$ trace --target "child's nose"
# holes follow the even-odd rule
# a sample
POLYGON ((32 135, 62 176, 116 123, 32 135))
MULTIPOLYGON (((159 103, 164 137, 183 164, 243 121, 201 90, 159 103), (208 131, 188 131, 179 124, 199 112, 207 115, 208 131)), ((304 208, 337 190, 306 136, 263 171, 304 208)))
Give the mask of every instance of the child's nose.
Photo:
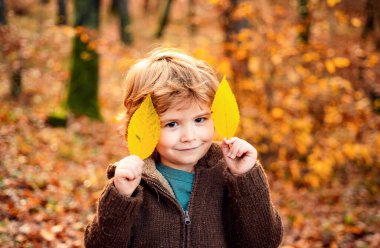
POLYGON ((187 142, 195 140, 195 134, 193 128, 190 126, 184 126, 182 131, 181 138, 181 142, 187 142))

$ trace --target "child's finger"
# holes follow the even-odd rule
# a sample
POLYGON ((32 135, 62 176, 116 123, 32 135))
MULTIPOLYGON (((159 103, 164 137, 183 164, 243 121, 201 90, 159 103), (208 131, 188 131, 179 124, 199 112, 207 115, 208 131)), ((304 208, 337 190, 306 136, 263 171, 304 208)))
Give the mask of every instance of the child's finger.
POLYGON ((134 180, 136 177, 137 179, 137 177, 134 172, 129 169, 121 169, 117 171, 117 176, 115 173, 115 177, 120 178, 124 178, 130 181, 134 180))
POLYGON ((238 147, 240 143, 241 144, 240 140, 237 138, 232 138, 228 141, 231 143, 228 144, 231 151, 234 149, 236 149, 237 145, 238 147))
POLYGON ((225 156, 228 157, 231 155, 231 149, 234 143, 237 139, 236 137, 233 137, 229 139, 225 138, 223 139, 222 146, 223 151, 225 156))
POLYGON ((228 155, 229 150, 229 146, 225 143, 221 143, 221 149, 224 156, 225 157, 229 156, 228 155))
POLYGON ((143 162, 138 156, 134 155, 130 155, 130 156, 124 158, 117 163, 117 166, 120 167, 124 168, 129 166, 129 164, 133 163, 137 164, 141 164, 142 166, 143 162))
POLYGON ((233 137, 228 139, 226 138, 224 138, 223 141, 225 144, 230 145, 234 143, 234 142, 238 140, 238 138, 237 137, 233 137))
POLYGON ((136 178, 140 176, 141 176, 142 170, 142 165, 139 163, 132 163, 130 168, 129 168, 134 175, 135 177, 136 178))
POLYGON ((239 148, 238 156, 240 156, 252 150, 253 148, 253 146, 252 146, 247 142, 243 140, 242 139, 242 144, 240 150, 239 148))
POLYGON ((237 155, 242 149, 243 145, 242 142, 237 141, 231 146, 230 150, 229 154, 228 154, 230 158, 235 159, 237 155))
POLYGON ((137 162, 138 163, 139 163, 143 164, 143 160, 141 160, 141 158, 139 156, 135 155, 131 155, 128 157, 132 160, 137 162))
POLYGON ((131 156, 128 157, 123 159, 117 163, 117 165, 116 170, 123 169, 129 169, 132 171, 138 170, 142 167, 143 163, 137 156, 135 156, 136 158, 135 158, 131 156))
POLYGON ((245 145, 243 144, 238 151, 236 155, 236 157, 240 157, 248 151, 245 145))

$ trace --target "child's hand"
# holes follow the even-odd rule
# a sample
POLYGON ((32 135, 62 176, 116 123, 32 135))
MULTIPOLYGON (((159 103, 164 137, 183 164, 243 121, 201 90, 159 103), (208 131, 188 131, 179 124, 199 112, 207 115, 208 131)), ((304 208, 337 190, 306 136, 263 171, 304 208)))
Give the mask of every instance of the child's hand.
POLYGON ((255 164, 257 159, 257 152, 255 148, 250 144, 246 141, 236 137, 228 139, 224 138, 221 145, 222 151, 228 167, 231 173, 236 176, 244 173, 249 171, 255 164))
POLYGON ((114 184, 118 191, 122 194, 130 197, 135 190, 139 184, 141 180, 142 168, 144 163, 138 156, 134 155, 129 156, 124 158, 118 162, 115 171, 114 180, 114 184))

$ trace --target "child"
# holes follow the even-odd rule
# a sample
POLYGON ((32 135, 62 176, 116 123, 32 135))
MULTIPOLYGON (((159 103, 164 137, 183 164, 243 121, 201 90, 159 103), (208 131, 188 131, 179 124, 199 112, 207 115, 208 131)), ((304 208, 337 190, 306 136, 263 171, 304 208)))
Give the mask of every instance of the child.
POLYGON ((271 202, 267 180, 263 169, 257 158, 256 149, 246 141, 236 137, 225 139, 219 144, 213 143, 214 128, 210 108, 218 85, 218 81, 212 69, 205 63, 174 50, 156 50, 147 58, 140 61, 131 68, 126 78, 126 94, 124 104, 127 110, 127 121, 149 93, 155 108, 160 117, 161 127, 160 137, 154 153, 143 161, 137 156, 130 155, 108 168, 107 174, 110 179, 99 200, 97 214, 91 224, 87 226, 85 234, 85 247, 249 247, 278 247, 282 238, 282 223, 279 215, 271 202))

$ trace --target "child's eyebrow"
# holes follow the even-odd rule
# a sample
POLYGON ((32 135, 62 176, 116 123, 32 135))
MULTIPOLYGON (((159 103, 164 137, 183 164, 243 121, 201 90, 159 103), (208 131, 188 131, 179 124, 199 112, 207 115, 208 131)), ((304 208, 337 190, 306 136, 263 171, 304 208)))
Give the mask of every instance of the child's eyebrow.
MULTIPOLYGON (((177 122, 181 120, 182 119, 178 118, 172 117, 174 118, 167 117, 169 118, 165 118, 161 119, 160 117, 160 121, 163 123, 168 122, 177 122)), ((209 111, 204 111, 206 112, 202 112, 192 117, 192 119, 198 118, 204 116, 210 116, 211 114, 211 112, 209 111)))
POLYGON ((211 113, 210 111, 207 111, 203 112, 193 117, 195 118, 203 116, 207 116, 212 114, 211 113))
POLYGON ((164 119, 160 118, 160 122, 162 123, 173 122, 177 122, 178 120, 179 119, 170 118, 166 118, 164 119))

